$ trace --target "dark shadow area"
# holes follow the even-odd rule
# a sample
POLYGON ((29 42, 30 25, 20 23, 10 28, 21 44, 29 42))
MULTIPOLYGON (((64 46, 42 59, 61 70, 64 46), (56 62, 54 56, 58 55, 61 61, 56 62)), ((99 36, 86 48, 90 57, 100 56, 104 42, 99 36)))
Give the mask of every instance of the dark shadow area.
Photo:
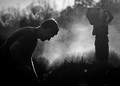
MULTIPOLYGON (((50 68, 47 67, 46 62, 47 64, 46 60, 43 59, 39 61, 38 62, 34 61, 34 64, 38 77, 36 77, 34 72, 33 70, 31 71, 26 70, 22 71, 20 70, 16 70, 11 73, 11 68, 8 68, 8 66, 6 66, 4 68, 4 64, 5 64, 9 65, 10 61, 9 60, 5 58, 6 62, 4 63, 4 61, 1 60, 3 64, 1 65, 6 71, 5 73, 1 73, 1 80, 2 78, 4 82, 0 83, 2 84, 5 86, 5 85, 16 86, 20 85, 21 86, 60 86, 70 86, 68 85, 75 86, 120 86, 120 81, 119 83, 120 77, 120 59, 118 59, 118 55, 115 53, 110 54, 110 58, 108 63, 104 64, 101 63, 97 61, 96 60, 91 63, 82 61, 74 62, 69 62, 65 60, 60 66, 54 66, 50 68), (8 64, 7 62, 8 60, 8 64)), ((55 17, 55 18, 58 22, 59 26, 66 29, 69 29, 73 22, 73 20, 80 21, 84 20, 82 18, 86 13, 86 7, 84 7, 85 3, 76 5, 73 8, 69 7, 59 13, 54 12, 53 10, 49 9, 49 5, 46 9, 38 7, 39 8, 44 10, 43 11, 42 13, 40 9, 40 14, 38 11, 34 12, 35 10, 33 9, 38 9, 35 7, 31 7, 31 14, 30 12, 29 16, 25 15, 21 16, 19 15, 20 13, 15 11, 16 15, 14 13, 13 18, 10 16, 8 15, 12 13, 9 13, 2 18, 2 16, 0 16, 1 20, 4 24, 3 25, 0 21, 0 46, 5 40, 5 39, 9 37, 11 33, 18 29, 18 28, 27 26, 31 26, 35 27, 40 25, 42 21, 51 17, 55 17), (9 19, 6 19, 7 15, 11 19, 9 22, 9 19), (38 18, 34 15, 39 13, 38 18), (35 16, 30 16, 32 14, 35 16), (72 18, 75 17, 75 19, 72 18), (29 17, 28 19, 26 18, 29 17), (49 12, 50 10, 50 14, 49 12)), ((105 5, 107 5, 107 10, 108 8, 111 12, 112 10, 115 16, 116 13, 119 16, 120 9, 119 8, 120 5, 118 3, 118 5, 113 3, 109 3, 105 5)), ((116 17, 114 24, 116 24, 116 21, 119 21, 118 17, 116 17)), ((101 0, 104 1, 110 1, 108 0, 101 0)), ((101 54, 101 57, 104 58, 101 54)), ((85 23, 87 22, 89 21, 85 21, 85 23)))
MULTIPOLYGON (((47 68, 47 64, 46 66, 44 62, 39 63, 33 62, 35 63, 35 67, 39 78, 41 79, 40 82, 41 80, 41 85, 44 86, 119 86, 120 84, 119 82, 120 78, 120 65, 118 65, 116 66, 110 63, 105 63, 105 64, 95 61, 91 62, 93 63, 86 61, 70 62, 66 60, 59 66, 54 66, 50 68, 47 68), (42 74, 43 73, 45 74, 42 74)), ((110 54, 113 56, 109 59, 114 58, 119 58, 115 56, 117 56, 117 54, 116 54, 110 54)), ((120 63, 120 60, 119 61, 120 63)))

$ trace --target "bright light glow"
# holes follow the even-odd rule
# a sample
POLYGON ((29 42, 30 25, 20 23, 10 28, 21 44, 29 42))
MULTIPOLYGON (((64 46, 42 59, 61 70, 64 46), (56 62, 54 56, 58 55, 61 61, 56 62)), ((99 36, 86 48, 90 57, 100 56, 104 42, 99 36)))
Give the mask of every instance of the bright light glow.
MULTIPOLYGON (((11 1, 7 0, 0 0, 0 11, 2 8, 15 7, 20 7, 20 9, 25 9, 29 4, 33 2, 38 3, 37 0, 9 0, 11 1)), ((58 11, 60 11, 64 9, 68 6, 73 6, 74 4, 74 0, 47 0, 45 1, 49 3, 52 8, 58 11)), ((46 0, 44 0, 42 0, 44 1, 46 0)))
POLYGON ((95 1, 97 3, 98 3, 102 0, 92 0, 95 1))
POLYGON ((57 36, 56 36, 48 42, 48 40, 45 44, 44 49, 44 54, 43 52, 42 57, 45 57, 48 61, 49 59, 50 65, 51 65, 57 61, 59 61, 59 62, 64 60, 67 57, 74 57, 76 58, 78 56, 81 58, 82 55, 83 57, 84 53, 90 52, 88 51, 94 50, 94 39, 92 35, 91 36, 92 31, 93 30, 89 28, 91 27, 87 25, 82 25, 78 22, 79 23, 74 23, 71 28, 66 30, 67 29, 60 29, 60 30, 57 36))
POLYGON ((24 8, 32 2, 34 0, 0 0, 0 11, 2 8, 15 7, 20 7, 22 10, 24 8))
POLYGON ((85 69, 84 72, 87 72, 89 70, 85 69))
POLYGON ((64 9, 68 6, 73 6, 74 4, 74 0, 50 0, 49 2, 52 8, 53 8, 58 11, 60 11, 64 9))

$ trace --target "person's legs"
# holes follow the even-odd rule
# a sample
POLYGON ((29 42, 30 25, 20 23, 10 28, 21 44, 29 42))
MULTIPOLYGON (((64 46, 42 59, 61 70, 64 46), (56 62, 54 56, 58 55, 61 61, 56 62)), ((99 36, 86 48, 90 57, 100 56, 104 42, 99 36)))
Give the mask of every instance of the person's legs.
POLYGON ((99 36, 98 38, 96 35, 95 46, 95 51, 96 59, 101 62, 107 62, 108 61, 109 51, 108 41, 108 37, 107 36, 105 37, 99 36))
POLYGON ((107 40, 103 40, 105 41, 103 42, 101 51, 102 57, 104 62, 108 62, 109 56, 109 48, 108 41, 107 40))
POLYGON ((100 37, 96 36, 95 43, 95 50, 96 60, 100 61, 101 59, 101 41, 100 37))

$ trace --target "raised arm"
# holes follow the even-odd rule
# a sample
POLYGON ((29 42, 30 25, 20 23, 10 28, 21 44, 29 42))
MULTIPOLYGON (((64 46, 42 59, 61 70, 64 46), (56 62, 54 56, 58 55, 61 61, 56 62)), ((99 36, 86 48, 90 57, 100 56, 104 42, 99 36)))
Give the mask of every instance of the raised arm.
POLYGON ((113 17, 113 16, 109 11, 105 11, 105 12, 107 16, 106 22, 107 21, 106 23, 108 24, 112 21, 113 17))

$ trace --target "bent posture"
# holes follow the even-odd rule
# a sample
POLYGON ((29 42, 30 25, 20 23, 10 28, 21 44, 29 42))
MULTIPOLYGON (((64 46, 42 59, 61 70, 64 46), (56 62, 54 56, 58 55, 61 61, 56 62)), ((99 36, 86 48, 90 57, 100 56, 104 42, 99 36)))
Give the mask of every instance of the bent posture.
POLYGON ((31 63, 31 59, 32 53, 33 53, 36 46, 37 40, 38 39, 42 40, 40 41, 50 40, 50 38, 57 34, 59 30, 57 22, 56 23, 55 19, 51 18, 52 19, 49 19, 43 22, 40 26, 36 27, 25 27, 21 28, 13 33, 5 42, 1 47, 0 50, 0 55, 1 53, 0 57, 2 58, 1 62, 2 60, 3 70, 1 70, 5 73, 9 73, 8 76, 8 78, 10 74, 12 74, 16 73, 16 72, 18 68, 18 71, 24 70, 28 70, 31 69, 32 65, 31 63))

